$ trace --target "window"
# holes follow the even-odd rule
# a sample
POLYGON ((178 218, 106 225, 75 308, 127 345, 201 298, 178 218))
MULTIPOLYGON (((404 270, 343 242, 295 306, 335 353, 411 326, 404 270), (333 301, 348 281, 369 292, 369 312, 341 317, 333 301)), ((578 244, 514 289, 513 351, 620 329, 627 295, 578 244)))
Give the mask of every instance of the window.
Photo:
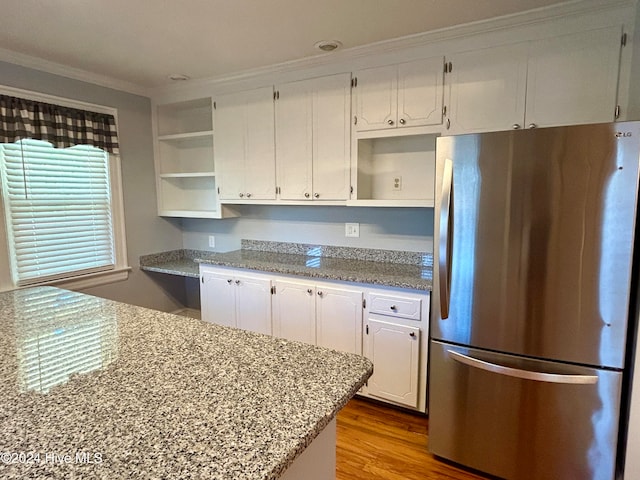
POLYGON ((48 142, 36 140, 22 140, 12 144, 0 144, 0 167, 2 171, 5 211, 11 265, 14 284, 21 285, 57 279, 80 274, 113 269, 115 264, 109 173, 109 155, 101 150, 88 146, 77 146, 63 149, 55 148, 48 142))
MULTIPOLYGON (((39 284, 54 284, 68 288, 84 288, 126 279, 130 269, 127 265, 118 145, 115 130, 115 110, 36 94, 26 98, 2 95, 5 88, 0 87, 0 268, 0 290, 39 284), (111 125, 102 122, 110 118, 111 125)), ((11 94, 25 92, 9 89, 11 94)))

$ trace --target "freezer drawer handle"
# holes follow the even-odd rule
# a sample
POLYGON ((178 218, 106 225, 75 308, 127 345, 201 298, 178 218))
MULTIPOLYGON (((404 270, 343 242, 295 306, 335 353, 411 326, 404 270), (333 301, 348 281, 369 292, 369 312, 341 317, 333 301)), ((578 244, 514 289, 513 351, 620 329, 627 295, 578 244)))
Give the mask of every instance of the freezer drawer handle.
POLYGON ((471 357, 454 351, 448 350, 447 352, 452 359, 456 361, 472 367, 503 375, 529 380, 544 382, 568 384, 594 384, 598 382, 598 377, 594 375, 583 375, 555 374, 530 371, 508 367, 488 362, 471 357))

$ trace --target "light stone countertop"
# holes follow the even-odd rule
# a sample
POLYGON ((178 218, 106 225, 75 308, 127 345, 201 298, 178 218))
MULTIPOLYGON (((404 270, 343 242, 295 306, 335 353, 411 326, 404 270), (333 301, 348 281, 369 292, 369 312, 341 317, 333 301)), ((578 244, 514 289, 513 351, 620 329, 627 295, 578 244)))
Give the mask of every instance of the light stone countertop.
POLYGON ((24 479, 235 479, 277 479, 368 379, 373 366, 367 358, 212 324, 51 287, 40 287, 0 293, 0 375, 0 452, 24 452, 29 463, 0 463, 0 476, 3 480, 24 479), (89 459, 95 463, 81 463, 77 459, 89 459), (68 454, 71 462, 59 463, 68 454))
POLYGON ((418 290, 430 291, 432 286, 432 255, 408 252, 342 247, 333 247, 275 242, 263 242, 243 240, 241 249, 224 253, 218 253, 194 250, 177 250, 144 256, 139 260, 143 270, 193 277, 199 277, 199 263, 293 275, 299 275, 314 278, 370 284, 418 290))

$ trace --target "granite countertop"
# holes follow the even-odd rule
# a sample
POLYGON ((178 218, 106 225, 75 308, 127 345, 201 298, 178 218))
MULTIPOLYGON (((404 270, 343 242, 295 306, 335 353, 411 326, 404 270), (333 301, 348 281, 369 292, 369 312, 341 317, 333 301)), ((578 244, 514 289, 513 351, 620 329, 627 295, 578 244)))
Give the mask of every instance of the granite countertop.
POLYGON ((345 281, 430 291, 432 286, 432 256, 425 253, 339 247, 242 240, 242 248, 231 252, 219 253, 194 250, 179 250, 141 257, 141 268, 145 270, 195 277, 199 276, 198 263, 310 277, 331 280, 345 281))
POLYGON ((7 479, 205 479, 277 479, 366 381, 372 371, 372 363, 363 357, 212 324, 51 287, 40 287, 0 293, 0 374, 0 452, 24 452, 25 457, 0 456, 0 478, 7 479))

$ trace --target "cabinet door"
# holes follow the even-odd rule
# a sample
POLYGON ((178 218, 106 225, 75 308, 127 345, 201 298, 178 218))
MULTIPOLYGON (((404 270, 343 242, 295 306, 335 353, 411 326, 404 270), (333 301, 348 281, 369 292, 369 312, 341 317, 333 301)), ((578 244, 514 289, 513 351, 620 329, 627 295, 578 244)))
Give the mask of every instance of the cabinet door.
POLYGON ((522 128, 524 120, 527 66, 528 43, 518 44, 462 53, 451 56, 448 60, 452 62, 452 72, 446 75, 450 88, 449 113, 450 129, 447 133, 455 134, 507 130, 514 128, 522 128))
POLYGON ((397 65, 362 70, 356 73, 357 84, 356 91, 356 110, 357 122, 355 126, 357 131, 364 131, 391 128, 395 128, 397 116, 397 65))
POLYGON ((443 56, 404 63, 398 65, 398 127, 437 125, 442 123, 443 95, 443 56))
POLYGON ((267 279, 257 278, 246 276, 236 276, 234 279, 236 298, 236 309, 237 327, 247 330, 271 335, 272 331, 271 324, 271 281, 267 279))
MULTIPOLYGON (((372 396, 378 397, 414 408, 418 406, 420 328, 412 327, 390 323, 369 318, 367 322, 364 339, 365 347, 365 355, 374 363, 374 373, 368 381, 367 393, 372 396)), ((422 388, 426 388, 423 384, 422 388)))
POLYGON ((222 325, 236 327, 235 301, 235 290, 233 280, 230 275, 208 272, 201 273, 201 307, 202 319, 206 321, 222 325))
POLYGON ((613 121, 616 105, 622 31, 620 27, 610 27, 602 29, 552 38, 537 42, 532 45, 528 69, 526 104, 526 125, 547 126, 607 122, 613 121))
POLYGON ((350 188, 350 149, 351 101, 350 74, 340 74, 314 80, 313 110, 313 197, 322 200, 345 200, 349 198, 350 188))
POLYGON ((344 289, 330 288, 324 285, 317 285, 316 315, 317 329, 317 345, 341 351, 362 354, 362 304, 363 292, 344 289))
POLYGON ((278 183, 280 190, 280 198, 286 200, 312 200, 312 147, 313 143, 312 126, 312 99, 313 95, 312 84, 308 81, 299 81, 278 86, 279 97, 276 103, 276 152, 278 183))
POLYGON ((267 87, 245 92, 246 98, 246 138, 245 145, 246 157, 244 174, 245 182, 245 198, 256 199, 275 199, 275 144, 273 87, 267 87))
POLYGON ((246 100, 243 94, 231 94, 216 98, 215 123, 216 129, 214 133, 214 158, 217 175, 219 179, 220 199, 226 200, 239 198, 242 193, 244 197, 245 187, 244 180, 245 158, 245 130, 246 100))
POLYGON ((316 290, 314 284, 284 281, 274 281, 275 293, 273 297, 273 334, 279 337, 303 342, 316 345, 316 323, 315 318, 316 290))

